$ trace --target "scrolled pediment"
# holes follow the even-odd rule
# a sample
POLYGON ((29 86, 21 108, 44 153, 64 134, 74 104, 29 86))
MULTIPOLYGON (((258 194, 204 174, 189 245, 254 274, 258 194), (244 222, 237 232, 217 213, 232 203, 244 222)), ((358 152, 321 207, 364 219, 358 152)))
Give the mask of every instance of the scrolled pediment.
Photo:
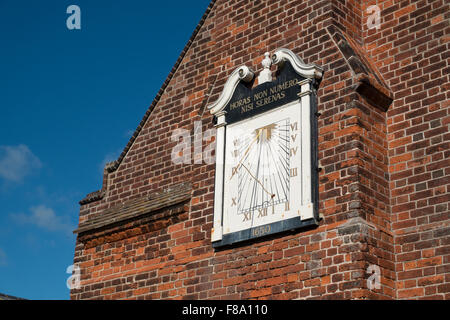
MULTIPOLYGON (((271 64, 275 64, 280 68, 284 68, 285 62, 289 62, 291 68, 300 78, 307 79, 315 79, 320 80, 323 75, 323 69, 315 64, 305 64, 302 59, 290 50, 285 48, 280 48, 274 52, 271 58, 271 64)), ((215 102, 208 106, 208 108, 212 114, 217 115, 223 111, 232 98, 235 93, 236 89, 241 82, 248 83, 254 79, 255 75, 252 69, 244 65, 239 67, 233 71, 226 82, 222 91, 219 97, 215 102)), ((270 67, 265 59, 262 67, 264 67, 262 72, 266 72, 270 67)), ((260 79, 258 87, 274 81, 268 81, 262 84, 260 79)), ((265 75, 264 79, 270 79, 270 76, 265 75)))
POLYGON ((246 82, 247 83, 253 80, 254 76, 254 72, 249 67, 245 66, 241 66, 234 70, 226 82, 223 90, 217 101, 210 105, 208 108, 212 114, 216 114, 220 111, 223 110, 230 100, 236 88, 240 81, 246 82))

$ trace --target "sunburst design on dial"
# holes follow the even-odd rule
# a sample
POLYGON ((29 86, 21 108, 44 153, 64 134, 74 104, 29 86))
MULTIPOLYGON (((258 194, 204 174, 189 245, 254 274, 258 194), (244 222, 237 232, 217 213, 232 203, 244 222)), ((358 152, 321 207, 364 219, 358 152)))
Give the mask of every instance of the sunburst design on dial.
POLYGON ((238 215, 251 211, 275 205, 289 201, 290 176, 289 135, 289 118, 263 126, 256 129, 239 138, 240 142, 238 152, 242 157, 235 171, 238 177, 238 215))

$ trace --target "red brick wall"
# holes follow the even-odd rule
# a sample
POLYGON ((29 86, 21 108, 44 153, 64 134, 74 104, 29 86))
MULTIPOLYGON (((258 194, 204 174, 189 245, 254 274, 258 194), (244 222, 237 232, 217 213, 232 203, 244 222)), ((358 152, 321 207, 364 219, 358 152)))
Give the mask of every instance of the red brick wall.
POLYGON ((70 291, 72 299, 165 298, 223 298, 244 299, 267 298, 285 299, 308 298, 348 299, 353 298, 449 298, 449 171, 448 58, 448 6, 442 1, 315 1, 273 1, 217 0, 206 19, 141 124, 136 139, 131 141, 116 168, 105 172, 103 189, 99 196, 83 202, 80 211, 80 223, 99 215, 106 209, 181 182, 192 181, 192 199, 173 215, 149 223, 141 219, 121 226, 78 235, 74 262, 80 265, 82 274, 81 288, 70 291), (212 128, 212 119, 206 107, 218 97, 228 76, 237 66, 245 64, 259 71, 264 52, 288 47, 308 63, 316 63, 324 68, 325 74, 318 92, 319 124, 319 158, 322 168, 319 179, 321 224, 318 228, 273 236, 222 250, 213 250, 210 242, 213 215, 214 165, 200 164, 172 164, 172 131, 181 127, 193 133, 194 121, 202 121, 202 131, 212 128), (393 93, 394 100, 387 112, 375 106, 354 90, 358 81, 355 73, 336 41, 337 31, 370 60, 375 72, 393 93), (382 29, 367 30, 365 8, 372 3, 381 7, 382 29), (377 265, 381 271, 381 289, 367 288, 367 267, 377 265))
POLYGON ((449 32, 450 4, 446 1, 369 1, 370 4, 377 3, 381 9, 381 29, 364 30, 365 46, 369 54, 375 61, 384 78, 394 94, 395 99, 387 114, 387 139, 388 143, 392 231, 395 235, 395 244, 396 298, 450 298, 450 253, 449 202, 450 182, 449 83, 449 32))

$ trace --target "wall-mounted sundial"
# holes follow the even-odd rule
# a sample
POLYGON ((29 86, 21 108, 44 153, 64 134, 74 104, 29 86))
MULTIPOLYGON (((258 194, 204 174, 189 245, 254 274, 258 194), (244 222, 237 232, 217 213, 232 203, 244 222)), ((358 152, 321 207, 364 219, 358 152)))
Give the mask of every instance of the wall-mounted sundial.
POLYGON ((264 68, 258 79, 259 84, 254 89, 249 87, 255 77, 253 71, 245 66, 236 69, 229 78, 219 99, 209 107, 217 119, 214 224, 212 235, 213 246, 217 247, 305 226, 317 224, 318 199, 317 166, 317 127, 315 90, 322 76, 322 69, 315 65, 307 65, 289 49, 278 49, 270 60, 268 52, 263 62, 264 68), (277 76, 274 81, 269 68, 272 63, 278 66, 277 76))

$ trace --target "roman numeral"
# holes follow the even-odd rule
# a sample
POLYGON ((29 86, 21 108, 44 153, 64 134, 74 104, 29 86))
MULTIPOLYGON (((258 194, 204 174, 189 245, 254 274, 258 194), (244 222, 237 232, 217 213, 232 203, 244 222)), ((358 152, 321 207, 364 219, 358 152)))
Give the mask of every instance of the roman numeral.
POLYGON ((290 171, 290 176, 293 177, 297 176, 298 172, 297 171, 298 168, 291 168, 290 171))
POLYGON ((239 155, 239 151, 238 150, 235 150, 231 151, 232 158, 233 157, 237 157, 239 155))
POLYGON ((291 135, 292 141, 295 142, 297 135, 296 133, 295 135, 291 135))
POLYGON ((232 198, 232 202, 231 206, 236 206, 236 198, 232 198))
POLYGON ((296 123, 290 124, 292 132, 293 131, 297 131, 298 130, 297 123, 298 122, 294 122, 296 123))
POLYGON ((258 218, 262 217, 267 216, 267 208, 261 208, 263 209, 258 209, 258 218))
POLYGON ((285 205, 285 211, 289 211, 290 209, 289 202, 286 202, 285 205))
POLYGON ((250 211, 246 213, 244 211, 244 218, 242 222, 249 221, 250 221, 251 217, 251 211, 250 211))
POLYGON ((291 148, 290 153, 291 158, 293 156, 291 155, 296 155, 296 154, 298 147, 294 147, 296 148, 291 148))
POLYGON ((232 170, 232 175, 235 175, 237 173, 238 167, 236 166, 237 167, 233 167, 232 170))

